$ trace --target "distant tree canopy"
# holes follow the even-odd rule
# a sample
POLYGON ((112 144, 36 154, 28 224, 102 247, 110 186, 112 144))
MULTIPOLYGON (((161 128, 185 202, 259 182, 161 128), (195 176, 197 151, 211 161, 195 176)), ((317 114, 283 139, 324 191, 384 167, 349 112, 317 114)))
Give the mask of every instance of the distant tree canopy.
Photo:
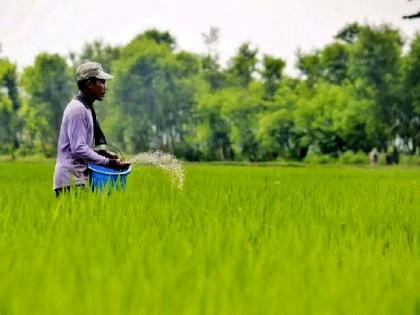
POLYGON ((26 98, 25 111, 22 117, 27 125, 32 127, 25 130, 29 133, 25 139, 25 144, 31 148, 41 149, 47 155, 51 155, 56 146, 60 127, 62 113, 66 104, 71 98, 76 89, 72 83, 72 75, 68 66, 64 58, 56 54, 48 54, 44 53, 37 56, 35 60, 35 64, 24 69, 22 76, 21 84, 27 94, 26 98), (29 131, 33 128, 33 132, 29 131))
POLYGON ((217 51, 217 45, 220 35, 219 29, 213 28, 202 37, 208 50, 202 54, 180 50, 175 39, 170 33, 152 29, 138 35, 126 45, 115 47, 100 41, 87 42, 79 53, 72 53, 68 58, 55 54, 39 54, 32 65, 18 73, 15 64, 5 58, 0 59, 0 153, 28 154, 41 152, 48 156, 54 155, 63 108, 77 91, 74 77, 75 67, 83 61, 92 60, 100 62, 107 71, 111 71, 115 78, 109 82, 109 93, 103 102, 96 105, 98 116, 109 141, 129 154, 158 148, 188 160, 235 160, 264 161, 282 158, 299 160, 311 153, 338 156, 347 151, 370 151, 374 146, 384 151, 393 145, 410 154, 420 154, 420 38, 418 34, 410 41, 407 53, 402 52, 403 41, 399 30, 387 25, 376 27, 354 23, 340 29, 331 43, 312 51, 298 52, 296 66, 300 73, 299 77, 293 78, 284 73, 286 62, 278 57, 261 53, 250 42, 242 43, 225 67, 220 64, 217 51))

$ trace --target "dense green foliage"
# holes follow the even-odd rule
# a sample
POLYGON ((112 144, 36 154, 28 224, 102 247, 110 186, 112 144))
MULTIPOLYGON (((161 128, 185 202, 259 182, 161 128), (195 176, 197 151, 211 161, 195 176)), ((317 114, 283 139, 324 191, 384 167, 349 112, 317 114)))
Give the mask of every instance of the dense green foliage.
POLYGON ((27 125, 33 126, 25 130, 28 134, 23 143, 29 149, 33 149, 38 144, 39 148, 47 155, 51 154, 56 146, 61 122, 61 117, 66 104, 63 100, 70 99, 72 94, 71 78, 71 74, 65 61, 58 55, 49 55, 44 53, 38 56, 33 67, 26 67, 22 77, 22 86, 29 95, 25 108, 26 110, 22 116, 27 125))
POLYGON ((179 192, 159 170, 141 167, 134 168, 125 193, 115 192, 110 196, 81 193, 56 199, 51 188, 53 163, 1 163, 0 169, 0 314, 306 314, 418 314, 420 306, 420 218, 418 203, 420 194, 419 169, 411 169, 245 167, 193 165, 187 167, 186 186, 179 192))
POLYGON ((249 43, 243 43, 225 68, 220 64, 217 53, 218 29, 213 29, 204 37, 209 51, 202 55, 180 50, 174 37, 169 33, 152 29, 140 34, 123 47, 113 47, 97 40, 86 44, 80 53, 72 53, 68 59, 58 55, 40 54, 33 65, 18 74, 15 65, 6 59, 0 59, 0 153, 19 153, 24 154, 42 152, 47 156, 53 155, 63 107, 76 92, 76 85, 71 74, 79 63, 86 60, 97 60, 116 77, 109 85, 109 93, 105 101, 96 108, 108 140, 130 154, 155 148, 171 152, 187 160, 244 160, 303 159, 309 154, 327 155, 336 158, 348 151, 369 152, 374 146, 384 152, 392 146, 410 154, 418 154, 420 150, 420 36, 416 35, 409 43, 409 50, 404 53, 402 49, 404 42, 399 31, 387 25, 377 26, 351 24, 338 31, 332 43, 311 52, 299 52, 297 64, 301 76, 293 78, 284 74, 285 63, 282 59, 267 55, 259 56, 259 51, 249 43))

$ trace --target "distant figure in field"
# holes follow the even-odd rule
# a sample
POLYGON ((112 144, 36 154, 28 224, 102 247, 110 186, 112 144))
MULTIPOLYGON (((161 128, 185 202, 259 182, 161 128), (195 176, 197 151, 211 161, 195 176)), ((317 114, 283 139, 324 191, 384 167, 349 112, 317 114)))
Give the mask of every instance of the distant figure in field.
POLYGON ((399 154, 398 150, 396 146, 393 147, 392 155, 393 159, 393 163, 398 164, 399 164, 399 154))
POLYGON ((374 147, 370 153, 369 156, 371 164, 372 165, 378 165, 379 161, 379 153, 376 147, 374 147))
POLYGON ((385 159, 386 165, 392 165, 393 163, 393 159, 392 154, 387 152, 386 154, 385 152, 385 159))
POLYGON ((398 150, 394 145, 392 151, 393 152, 386 153, 385 158, 386 164, 389 165, 398 164, 399 162, 399 154, 398 150))

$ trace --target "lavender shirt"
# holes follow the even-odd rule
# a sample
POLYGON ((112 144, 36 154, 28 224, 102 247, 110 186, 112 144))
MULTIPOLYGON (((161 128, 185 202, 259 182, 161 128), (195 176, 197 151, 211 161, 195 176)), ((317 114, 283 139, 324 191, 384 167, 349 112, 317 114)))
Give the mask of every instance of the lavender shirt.
POLYGON ((94 144, 93 121, 91 110, 87 108, 78 99, 73 99, 66 107, 63 115, 58 142, 57 157, 55 168, 53 189, 70 186, 70 179, 73 174, 75 185, 86 184, 88 179, 87 166, 88 161, 103 165, 108 165, 109 159, 102 156, 93 151, 94 144))

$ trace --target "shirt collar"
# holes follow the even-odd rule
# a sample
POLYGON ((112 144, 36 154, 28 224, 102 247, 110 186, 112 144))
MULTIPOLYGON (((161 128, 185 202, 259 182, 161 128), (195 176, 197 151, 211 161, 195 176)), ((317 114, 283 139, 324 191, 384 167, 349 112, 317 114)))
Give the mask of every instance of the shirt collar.
POLYGON ((75 99, 79 100, 84 106, 88 108, 92 108, 93 106, 93 102, 89 101, 80 91, 76 96, 75 99))

